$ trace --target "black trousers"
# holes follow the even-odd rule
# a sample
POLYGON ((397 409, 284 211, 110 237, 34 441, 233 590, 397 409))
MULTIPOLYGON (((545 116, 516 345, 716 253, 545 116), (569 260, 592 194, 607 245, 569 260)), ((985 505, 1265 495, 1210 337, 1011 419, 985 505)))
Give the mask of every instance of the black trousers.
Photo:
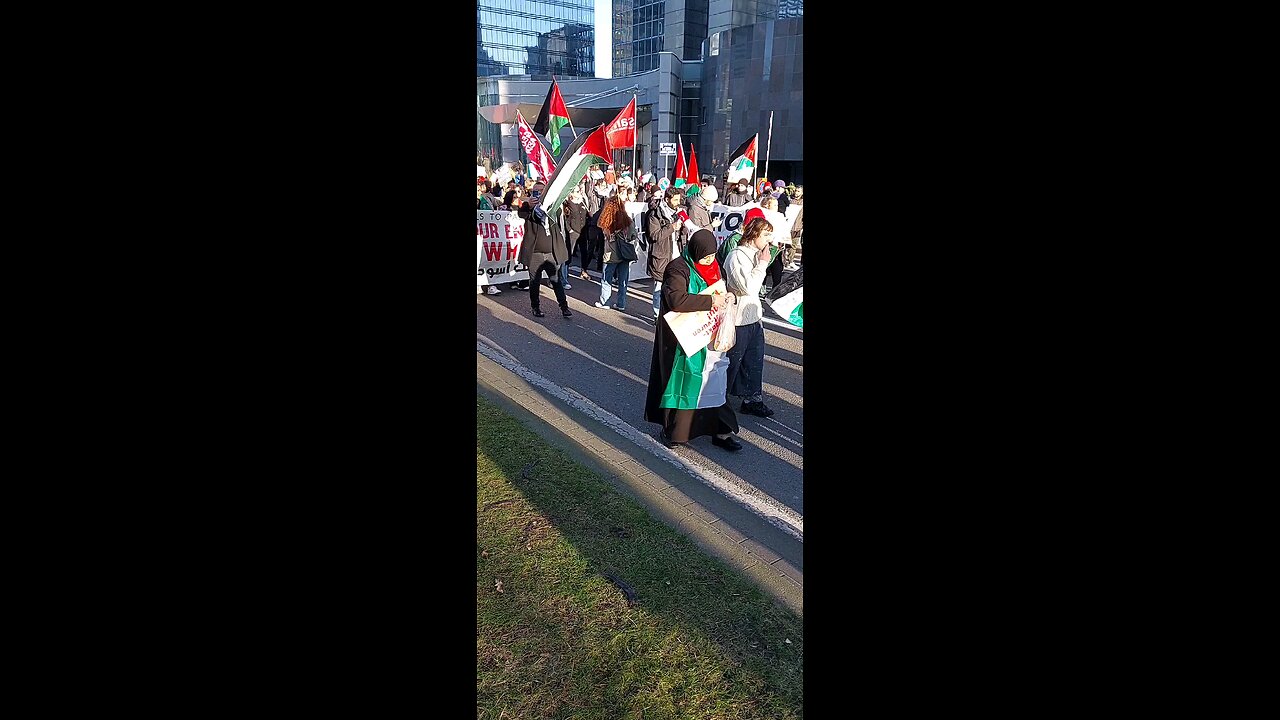
POLYGON ((561 308, 567 307, 567 301, 565 291, 559 277, 559 269, 551 254, 534 252, 531 258, 529 293, 532 309, 536 310, 540 309, 540 299, 541 277, 542 273, 546 273, 554 291, 558 303, 561 308))
POLYGON ((781 281, 783 272, 783 257, 786 252, 779 252, 767 269, 767 274, 772 280, 771 287, 777 287, 781 281))
POLYGON ((596 260, 597 270, 603 274, 603 232, 593 224, 588 224, 584 230, 583 234, 578 243, 581 251, 582 263, 582 269, 585 273, 594 258, 596 260))

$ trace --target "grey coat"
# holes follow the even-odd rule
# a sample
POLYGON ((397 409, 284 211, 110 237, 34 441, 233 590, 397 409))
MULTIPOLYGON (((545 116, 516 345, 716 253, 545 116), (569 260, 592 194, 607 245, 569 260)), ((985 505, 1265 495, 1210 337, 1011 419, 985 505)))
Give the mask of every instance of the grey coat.
POLYGON ((700 228, 709 230, 713 230, 711 223, 711 218, 709 209, 704 202, 701 195, 696 195, 689 204, 688 214, 691 221, 700 228))

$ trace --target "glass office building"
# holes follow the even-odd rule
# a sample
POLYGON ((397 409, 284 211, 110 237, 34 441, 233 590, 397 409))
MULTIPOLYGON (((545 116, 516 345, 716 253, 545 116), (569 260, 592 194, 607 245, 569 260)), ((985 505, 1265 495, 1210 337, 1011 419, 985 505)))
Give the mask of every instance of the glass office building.
POLYGON ((684 61, 696 61, 700 58, 701 46, 707 35, 708 25, 708 0, 613 0, 613 30, 612 45, 613 77, 622 77, 657 69, 659 65, 658 53, 670 51, 684 61))
POLYGON ((620 77, 656 69, 658 65, 658 53, 664 51, 665 13, 666 0, 613 0, 613 38, 612 42, 613 62, 613 77, 620 77))
POLYGON ((773 113, 772 142, 769 148, 769 171, 774 179, 803 182, 803 18, 795 18, 744 26, 714 34, 708 41, 708 52, 703 62, 702 103, 707 115, 707 124, 702 127, 701 140, 707 150, 699 150, 699 166, 720 175, 726 170, 729 154, 754 133, 759 132, 759 173, 764 174, 770 113, 773 113))
POLYGON ((526 75, 535 80, 556 78, 595 77, 594 42, 594 0, 478 0, 477 23, 478 47, 477 76, 510 75, 526 75))

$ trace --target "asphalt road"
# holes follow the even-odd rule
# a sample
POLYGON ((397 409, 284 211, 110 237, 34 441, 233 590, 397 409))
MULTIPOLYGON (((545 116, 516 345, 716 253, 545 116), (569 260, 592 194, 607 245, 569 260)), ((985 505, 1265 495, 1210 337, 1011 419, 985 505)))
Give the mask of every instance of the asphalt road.
MULTIPOLYGON (((573 318, 562 318, 551 287, 541 287, 542 318, 532 317, 528 293, 501 286, 502 295, 477 295, 477 340, 506 353, 528 368, 564 388, 583 396, 641 431, 657 438, 661 428, 643 418, 655 329, 652 307, 652 280, 632 281, 625 312, 594 307, 600 288, 598 282, 571 278, 568 294, 573 318)), ((765 401, 776 413, 769 419, 738 413, 742 450, 734 454, 712 445, 709 437, 698 438, 676 452, 685 460, 710 469, 746 491, 803 516, 803 333, 766 309, 766 346, 764 381, 765 401)), ((731 407, 738 408, 738 401, 730 396, 731 407)))

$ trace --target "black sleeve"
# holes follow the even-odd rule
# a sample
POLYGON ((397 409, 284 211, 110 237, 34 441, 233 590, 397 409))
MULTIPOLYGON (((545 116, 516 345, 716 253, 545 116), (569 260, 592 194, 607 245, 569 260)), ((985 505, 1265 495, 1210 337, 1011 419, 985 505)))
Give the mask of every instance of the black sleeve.
POLYGON ((712 296, 708 295, 689 294, 688 289, 688 276, 684 273, 671 271, 675 263, 683 261, 677 257, 672 263, 664 274, 663 283, 663 292, 667 306, 670 310, 678 312, 710 311, 713 306, 712 296))

